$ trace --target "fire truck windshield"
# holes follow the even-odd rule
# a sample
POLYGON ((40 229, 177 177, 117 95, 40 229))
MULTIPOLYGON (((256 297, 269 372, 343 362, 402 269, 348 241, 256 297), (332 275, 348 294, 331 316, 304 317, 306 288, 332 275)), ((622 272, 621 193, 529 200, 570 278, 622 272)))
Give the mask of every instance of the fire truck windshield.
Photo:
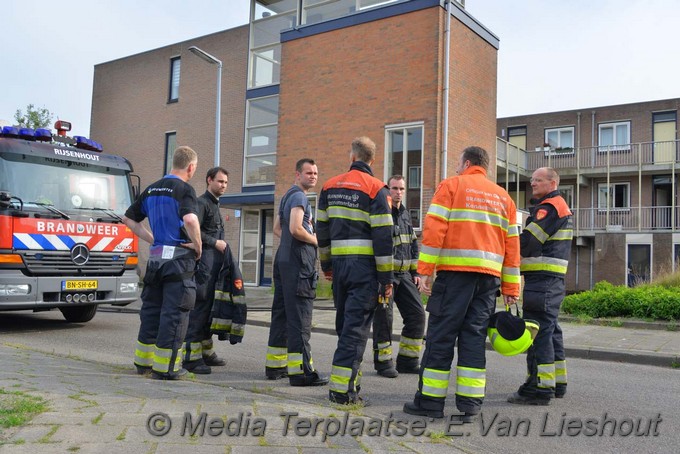
POLYGON ((11 195, 20 199, 28 206, 50 206, 65 213, 88 210, 110 211, 121 217, 131 202, 131 193, 126 170, 96 165, 91 163, 10 153, 0 155, 0 191, 8 191, 11 195))

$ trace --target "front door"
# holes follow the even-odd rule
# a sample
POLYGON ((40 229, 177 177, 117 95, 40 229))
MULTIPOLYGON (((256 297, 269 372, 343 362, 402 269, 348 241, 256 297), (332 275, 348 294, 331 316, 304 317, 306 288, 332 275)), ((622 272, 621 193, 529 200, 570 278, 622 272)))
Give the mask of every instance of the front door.
POLYGON ((251 208, 242 210, 240 265, 243 275, 244 283, 257 286, 270 286, 272 281, 273 247, 273 209, 256 209, 251 208))
POLYGON ((259 278, 261 286, 271 286, 272 282, 273 262, 273 227, 274 209, 268 209, 266 210, 261 210, 261 225, 260 248, 260 274, 259 278))

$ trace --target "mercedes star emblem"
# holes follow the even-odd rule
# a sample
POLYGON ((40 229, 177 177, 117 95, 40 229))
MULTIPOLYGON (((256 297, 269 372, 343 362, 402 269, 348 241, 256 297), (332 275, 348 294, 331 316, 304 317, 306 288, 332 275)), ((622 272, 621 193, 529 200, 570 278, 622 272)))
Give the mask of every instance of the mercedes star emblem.
POLYGON ((88 261, 90 257, 90 251, 86 245, 80 243, 73 246, 71 250, 71 258, 74 264, 80 266, 85 265, 88 261))

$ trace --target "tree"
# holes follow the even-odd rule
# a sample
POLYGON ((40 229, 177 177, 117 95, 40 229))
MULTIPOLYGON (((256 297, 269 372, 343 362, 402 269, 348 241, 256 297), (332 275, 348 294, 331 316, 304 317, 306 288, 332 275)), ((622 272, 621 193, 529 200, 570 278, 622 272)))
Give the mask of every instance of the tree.
POLYGON ((21 109, 17 109, 14 117, 19 126, 35 129, 48 127, 51 123, 53 115, 47 108, 36 108, 32 103, 26 106, 26 113, 24 114, 21 109))

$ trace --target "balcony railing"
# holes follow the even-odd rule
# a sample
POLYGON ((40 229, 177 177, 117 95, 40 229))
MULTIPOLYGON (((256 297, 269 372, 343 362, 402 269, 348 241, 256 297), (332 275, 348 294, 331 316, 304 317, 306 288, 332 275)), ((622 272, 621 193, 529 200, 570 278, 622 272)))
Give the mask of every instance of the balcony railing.
POLYGON ((603 146, 557 149, 540 147, 538 151, 525 151, 501 139, 497 139, 497 162, 499 166, 518 172, 527 177, 536 169, 540 167, 551 167, 575 173, 587 174, 592 173, 602 173, 610 169, 622 168, 653 169, 658 166, 667 167, 680 162, 680 141, 648 142, 620 145, 603 146))
POLYGON ((667 166, 677 162, 680 155, 679 141, 669 141, 667 142, 649 142, 632 144, 560 149, 553 149, 527 152, 527 170, 533 170, 537 168, 546 166, 558 169, 580 169, 583 173, 592 172, 601 172, 612 167, 624 167, 667 166))
POLYGON ((664 230, 673 231, 680 227, 680 208, 668 206, 657 206, 653 207, 632 207, 628 209, 612 208, 608 209, 596 208, 587 208, 573 209, 575 231, 582 235, 591 232, 601 232, 605 231, 614 232, 644 232, 664 230), (672 215, 675 210, 675 216, 672 215))

